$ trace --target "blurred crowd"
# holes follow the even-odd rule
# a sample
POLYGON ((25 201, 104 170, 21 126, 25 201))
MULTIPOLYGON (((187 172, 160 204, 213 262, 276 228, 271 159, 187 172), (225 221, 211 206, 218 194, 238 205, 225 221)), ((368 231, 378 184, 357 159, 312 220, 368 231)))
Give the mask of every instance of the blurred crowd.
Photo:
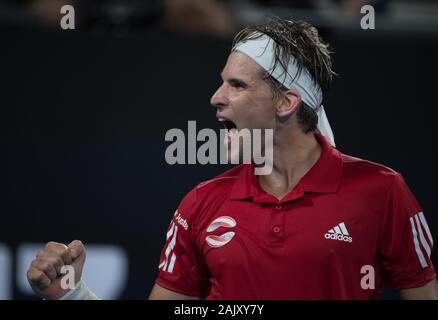
POLYGON ((269 12, 274 8, 282 8, 302 10, 322 10, 328 7, 350 15, 358 15, 363 4, 372 4, 377 12, 385 12, 388 0, 376 0, 372 1, 358 0, 243 0, 105 0, 24 0, 19 2, 12 0, 0 0, 0 20, 15 20, 46 27, 59 26, 60 16, 60 9, 63 5, 70 4, 75 8, 76 24, 83 28, 110 30, 117 28, 148 27, 159 27, 171 32, 195 36, 212 36, 221 38, 230 37, 238 29, 249 22, 247 12, 265 11, 269 12))

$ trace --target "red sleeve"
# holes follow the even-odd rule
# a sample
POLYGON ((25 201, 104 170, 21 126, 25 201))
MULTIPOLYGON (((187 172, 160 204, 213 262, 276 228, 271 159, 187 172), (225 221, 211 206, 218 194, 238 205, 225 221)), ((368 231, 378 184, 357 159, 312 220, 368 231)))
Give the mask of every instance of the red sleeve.
POLYGON ((397 289, 421 287, 436 277, 433 265, 430 258, 433 242, 431 233, 426 221, 425 215, 400 174, 396 174, 392 183, 388 191, 385 211, 379 246, 379 256, 381 260, 382 273, 385 286, 390 288, 397 289))
POLYGON ((166 233, 166 241, 160 256, 159 269, 159 274, 156 283, 166 289, 190 296, 199 297, 204 297, 208 282, 194 239, 194 218, 197 214, 196 203, 196 190, 193 190, 186 195, 173 215, 170 225, 166 233))

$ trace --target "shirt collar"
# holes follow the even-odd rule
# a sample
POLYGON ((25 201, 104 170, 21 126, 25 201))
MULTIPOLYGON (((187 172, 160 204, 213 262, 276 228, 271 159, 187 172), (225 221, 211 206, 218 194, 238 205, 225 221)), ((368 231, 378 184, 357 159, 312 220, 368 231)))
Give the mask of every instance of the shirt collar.
POLYGON ((266 203, 270 203, 287 202, 302 197, 306 193, 336 193, 339 188, 342 172, 343 163, 341 153, 331 145, 327 139, 318 133, 315 133, 315 137, 322 147, 321 156, 311 169, 305 174, 294 188, 283 199, 279 200, 264 191, 259 185, 257 178, 254 173, 254 169, 253 165, 242 165, 242 169, 239 173, 235 181, 231 191, 231 199, 236 200, 252 199, 253 202, 266 203))

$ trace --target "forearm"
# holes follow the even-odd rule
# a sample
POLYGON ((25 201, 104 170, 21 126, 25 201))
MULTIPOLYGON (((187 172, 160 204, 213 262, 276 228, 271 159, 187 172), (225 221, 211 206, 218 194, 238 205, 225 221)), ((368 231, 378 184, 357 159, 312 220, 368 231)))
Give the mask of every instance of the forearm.
POLYGON ((438 300, 438 286, 436 278, 422 287, 405 289, 400 290, 400 295, 401 299, 406 300, 438 300))

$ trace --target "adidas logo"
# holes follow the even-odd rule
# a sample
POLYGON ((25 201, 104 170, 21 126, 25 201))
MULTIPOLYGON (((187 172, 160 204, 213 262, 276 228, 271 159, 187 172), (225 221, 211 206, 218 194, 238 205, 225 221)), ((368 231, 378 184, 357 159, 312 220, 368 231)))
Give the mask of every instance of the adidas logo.
POLYGON ((344 223, 342 222, 336 226, 332 229, 331 229, 325 234, 325 238, 328 239, 343 241, 352 243, 352 238, 349 234, 347 229, 344 223))

